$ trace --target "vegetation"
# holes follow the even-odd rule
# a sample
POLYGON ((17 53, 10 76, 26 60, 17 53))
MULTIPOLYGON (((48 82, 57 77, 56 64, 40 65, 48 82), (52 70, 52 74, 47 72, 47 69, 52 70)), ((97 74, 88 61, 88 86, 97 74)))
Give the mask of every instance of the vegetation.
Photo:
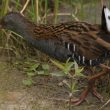
MULTIPOLYGON (((68 59, 66 63, 62 63, 55 61, 51 60, 51 62, 49 61, 47 55, 45 59, 42 59, 45 55, 41 53, 32 47, 27 44, 22 38, 22 37, 18 35, 7 30, 4 30, 0 31, 0 47, 2 54, 2 55, 6 55, 9 59, 10 62, 12 58, 13 55, 15 59, 16 57, 16 60, 14 64, 18 69, 19 65, 23 65, 23 70, 26 74, 27 75, 27 79, 25 79, 22 81, 24 85, 29 86, 30 86, 34 83, 33 79, 36 75, 51 76, 59 77, 63 77, 65 76, 70 78, 69 82, 64 80, 63 83, 68 87, 69 91, 70 100, 73 94, 73 93, 77 91, 77 82, 79 77, 81 77, 86 78, 84 77, 86 76, 82 75, 83 69, 84 68, 79 68, 76 62, 67 62, 69 61, 68 59), (50 69, 50 65, 53 66, 53 64, 58 68, 57 71, 52 72, 50 69), (73 73, 75 74, 71 74, 71 70, 73 73), (23 59, 24 63, 22 61, 23 59), (37 59, 34 58, 36 57, 37 59), (22 62, 23 64, 20 63, 22 62), (46 63, 41 63, 44 62, 46 63)), ((97 6, 99 7, 104 2, 101 0, 91 0, 91 2, 88 0, 1 0, 2 2, 0 13, 0 17, 2 17, 7 13, 10 11, 17 11, 26 16, 33 21, 40 24, 42 23, 45 24, 51 23, 55 24, 61 22, 62 22, 62 18, 65 21, 63 18, 67 18, 66 21, 71 20, 87 20, 88 22, 95 23, 100 23, 99 15, 97 15, 97 6), (70 11, 65 12, 59 11, 64 9, 65 6, 70 11), (95 13, 95 16, 92 16, 93 13, 95 13), (101 4, 99 6, 97 2, 101 4), (92 8, 93 10, 90 9, 92 8)))
MULTIPOLYGON (((18 11, 20 12, 26 16, 33 21, 37 23, 55 23, 62 22, 63 16, 67 17, 66 21, 71 20, 87 20, 90 15, 90 13, 88 16, 88 11, 87 13, 85 12, 87 7, 89 12, 90 10, 90 8, 96 8, 96 2, 99 0, 92 0, 91 3, 86 0, 67 0, 69 1, 63 0, 55 0, 55 3, 54 0, 1 0, 2 2, 0 13, 0 17, 4 16, 7 12, 12 11, 18 11), (66 7, 68 6, 71 7, 66 9, 71 10, 65 13, 66 12, 63 12, 59 11, 64 9, 64 7, 66 7), (52 22, 49 22, 50 21, 52 22)), ((35 51, 32 53, 37 54, 38 54, 38 50, 37 52, 36 49, 33 49, 29 46, 27 44, 24 40, 19 37, 16 37, 19 35, 12 34, 8 31, 6 31, 2 30, 0 33, 0 44, 1 48, 4 48, 8 54, 10 54, 10 50, 17 58, 21 56, 28 57, 32 54, 31 50, 35 51)), ((100 20, 98 18, 97 20, 97 15, 92 17, 92 13, 94 13, 95 11, 94 9, 93 12, 91 12, 91 20, 88 21, 96 22, 100 20)), ((101 5, 101 0, 100 3, 101 5)), ((64 20, 65 22, 65 19, 64 20)))

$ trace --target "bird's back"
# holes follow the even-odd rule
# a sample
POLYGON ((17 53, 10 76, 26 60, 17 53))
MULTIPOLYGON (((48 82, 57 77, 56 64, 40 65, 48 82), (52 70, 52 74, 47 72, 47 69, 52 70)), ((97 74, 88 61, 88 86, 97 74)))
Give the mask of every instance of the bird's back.
POLYGON ((11 13, 9 14, 1 21, 5 22, 4 25, 6 25, 6 21, 8 20, 5 20, 6 18, 12 22, 8 22, 8 26, 5 28, 7 28, 21 35, 29 42, 38 49, 52 57, 61 61, 66 61, 69 57, 72 61, 75 60, 76 60, 78 64, 92 66, 97 65, 104 61, 110 55, 106 55, 110 52, 102 46, 100 45, 96 42, 96 38, 101 38, 106 41, 109 42, 110 42, 110 38, 108 33, 102 30, 101 26, 97 25, 92 25, 88 23, 84 22, 73 22, 75 21, 63 23, 56 25, 45 25, 39 24, 41 25, 36 25, 18 13, 11 13), (14 18, 17 18, 17 21, 14 20, 14 18))

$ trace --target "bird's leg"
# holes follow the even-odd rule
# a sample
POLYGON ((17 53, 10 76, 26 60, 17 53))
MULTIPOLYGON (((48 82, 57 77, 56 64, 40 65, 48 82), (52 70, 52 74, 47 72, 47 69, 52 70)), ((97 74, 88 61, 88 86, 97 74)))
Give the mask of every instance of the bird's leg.
POLYGON ((102 102, 103 102, 103 97, 97 92, 95 87, 93 87, 91 92, 93 95, 94 96, 102 102))
POLYGON ((95 75, 89 78, 88 79, 88 85, 84 90, 81 95, 79 99, 75 100, 71 100, 71 103, 74 103, 74 105, 79 105, 84 101, 85 101, 86 98, 89 92, 90 92, 97 98, 101 101, 103 100, 103 98, 96 90, 95 85, 95 81, 98 77, 99 78, 104 75, 107 74, 108 71, 110 71, 110 68, 108 66, 102 65, 100 66, 104 69, 106 70, 104 71, 102 71, 102 72, 95 75))
POLYGON ((96 79, 100 78, 102 76, 108 72, 104 71, 106 72, 103 71, 102 72, 97 74, 93 76, 88 79, 88 87, 91 89, 89 89, 93 96, 94 96, 102 102, 103 101, 103 97, 96 91, 95 84, 96 79))
POLYGON ((81 95, 79 99, 75 100, 71 100, 71 103, 74 103, 74 105, 79 105, 83 102, 84 102, 86 98, 90 92, 95 96, 99 98, 100 97, 96 95, 99 93, 96 92, 94 88, 95 80, 91 78, 92 79, 88 80, 88 85, 84 90, 81 95))
POLYGON ((89 88, 87 86, 82 93, 79 99, 74 99, 76 100, 72 99, 74 100, 71 99, 71 103, 74 103, 74 105, 79 105, 84 101, 85 101, 86 98, 89 92, 89 88))
MULTIPOLYGON (((94 81, 98 78, 104 75, 109 73, 110 71, 110 67, 109 67, 105 65, 101 64, 100 67, 103 68, 103 72, 95 75, 90 78, 89 77, 89 81, 93 81, 92 80, 94 81)), ((103 97, 97 92, 95 87, 93 85, 91 93, 101 101, 103 101, 103 97)))

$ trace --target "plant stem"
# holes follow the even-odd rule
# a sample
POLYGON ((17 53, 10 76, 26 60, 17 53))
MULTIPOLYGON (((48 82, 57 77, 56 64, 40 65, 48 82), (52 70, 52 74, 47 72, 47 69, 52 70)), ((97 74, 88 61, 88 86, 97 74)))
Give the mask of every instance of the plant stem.
POLYGON ((39 20, 39 0, 35 0, 35 15, 36 21, 38 24, 39 20))
POLYGON ((58 15, 57 17, 58 12, 59 2, 59 0, 55 0, 54 4, 55 2, 54 6, 55 4, 54 11, 54 23, 56 24, 57 23, 57 19, 58 15))
POLYGON ((8 11, 8 7, 10 0, 2 0, 2 6, 1 15, 0 13, 1 17, 5 15, 8 11))
POLYGON ((47 16, 48 4, 48 0, 45 0, 45 25, 47 22, 47 16))

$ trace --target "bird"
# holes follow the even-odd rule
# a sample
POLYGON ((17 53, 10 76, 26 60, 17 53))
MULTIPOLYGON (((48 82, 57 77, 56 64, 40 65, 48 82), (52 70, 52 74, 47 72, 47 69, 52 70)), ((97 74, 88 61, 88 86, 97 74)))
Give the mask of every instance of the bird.
MULTIPOLYGON (((58 60, 62 62, 66 62, 68 58, 72 61, 76 61, 79 65, 86 67, 92 67, 97 66, 104 63, 109 57, 110 59, 110 50, 104 45, 99 42, 97 42, 97 38, 109 44, 110 42, 110 13, 109 9, 105 6, 103 6, 102 13, 102 18, 101 25, 94 24, 90 24, 86 22, 74 21, 67 22, 61 23, 55 25, 51 24, 36 24, 26 18, 19 13, 17 12, 10 12, 3 17, 0 21, 0 27, 3 29, 7 29, 12 31, 22 36, 23 38, 37 49, 51 57, 58 60)), ((82 93, 80 98, 71 102, 77 105, 81 104, 84 101, 88 94, 90 92, 99 99, 102 100, 102 98, 96 90, 94 86, 95 80, 105 74, 103 71, 102 73, 94 75, 88 80, 88 85, 82 93)))

